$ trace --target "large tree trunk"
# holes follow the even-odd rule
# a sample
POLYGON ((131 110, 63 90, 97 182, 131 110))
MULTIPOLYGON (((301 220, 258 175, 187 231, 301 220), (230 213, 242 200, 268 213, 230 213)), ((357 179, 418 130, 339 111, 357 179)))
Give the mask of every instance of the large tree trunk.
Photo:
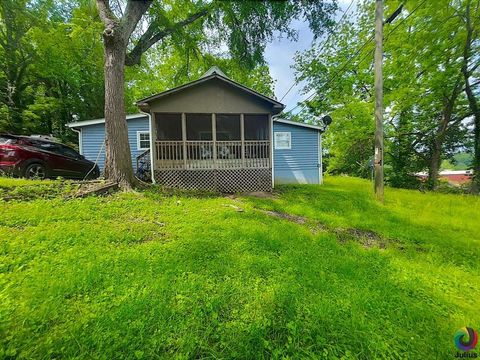
POLYGON ((124 71, 126 48, 127 45, 123 39, 118 28, 108 32, 104 33, 105 62, 104 66, 105 84, 105 110, 106 152, 105 175, 108 180, 118 182, 120 187, 124 189, 131 189, 137 182, 133 172, 126 119, 124 100, 124 71))
MULTIPOLYGON (((431 190, 435 190, 438 186, 438 174, 440 169, 442 152, 445 139, 452 117, 453 109, 455 101, 458 95, 457 87, 456 85, 451 98, 445 101, 443 112, 440 123, 437 129, 437 132, 433 141, 432 151, 431 156, 429 170, 429 174, 428 185, 431 190)), ((459 83, 457 80, 457 84, 459 83)))
POLYGON ((469 82, 469 79, 466 73, 465 78, 465 86, 467 97, 469 102, 469 106, 473 114, 474 118, 474 154, 473 165, 474 177, 472 183, 472 192, 476 193, 480 192, 480 108, 474 93, 469 82))
MULTIPOLYGON (((474 157, 473 164, 474 176, 471 189, 474 193, 480 193, 480 107, 469 81, 473 71, 468 69, 470 57, 471 57, 471 49, 473 38, 473 29, 470 14, 470 1, 468 1, 465 8, 466 29, 467 31, 466 41, 464 51, 464 60, 462 68, 465 84, 465 91, 468 99, 469 107, 473 114, 474 118, 474 157)), ((474 67, 478 66, 478 62, 474 67)))
POLYGON ((438 135, 434 141, 430 162, 428 180, 428 186, 431 190, 435 190, 438 186, 438 175, 440 167, 441 162, 442 146, 443 141, 438 135))
POLYGON ((130 189, 138 183, 133 171, 124 103, 124 70, 127 46, 131 35, 143 15, 151 4, 153 0, 128 0, 122 18, 118 19, 110 8, 108 0, 97 0, 97 6, 100 17, 105 26, 103 33, 105 61, 104 65, 105 87, 105 110, 106 154, 105 175, 107 179, 117 182, 122 189, 130 189))
POLYGON ((440 122, 433 140, 431 157, 430 161, 428 185, 431 190, 436 190, 438 183, 438 174, 440 169, 442 152, 445 140, 453 119, 454 107, 459 95, 462 90, 463 77, 462 73, 459 73, 451 92, 448 97, 445 95, 440 122))

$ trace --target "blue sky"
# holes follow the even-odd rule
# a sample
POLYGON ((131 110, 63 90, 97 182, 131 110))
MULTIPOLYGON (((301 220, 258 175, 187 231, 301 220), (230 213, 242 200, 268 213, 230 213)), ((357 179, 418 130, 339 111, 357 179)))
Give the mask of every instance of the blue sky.
MULTIPOLYGON (((294 71, 291 67, 294 63, 294 56, 296 51, 301 51, 310 48, 313 39, 313 35, 309 28, 307 23, 295 20, 292 25, 298 32, 298 41, 291 41, 285 38, 280 39, 276 39, 271 43, 267 45, 265 56, 270 68, 270 74, 276 82, 275 87, 275 96, 280 100, 295 80, 294 71)), ((301 83, 292 89, 282 102, 286 105, 287 110, 295 106, 297 102, 305 98, 307 96, 301 93, 302 88, 301 83)), ((336 17, 339 20, 343 13, 350 3, 351 0, 339 0, 340 11, 337 12, 336 17)), ((354 12, 353 6, 349 11, 349 16, 354 12)), ((358 0, 354 0, 355 5, 358 0)))

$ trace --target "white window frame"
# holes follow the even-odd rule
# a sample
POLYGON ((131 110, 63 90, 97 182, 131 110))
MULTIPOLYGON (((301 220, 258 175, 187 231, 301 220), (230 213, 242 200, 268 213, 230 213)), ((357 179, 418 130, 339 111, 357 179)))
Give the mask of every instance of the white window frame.
MULTIPOLYGON (((137 131, 137 150, 146 150, 150 149, 150 136, 150 132, 148 131, 137 131), (141 137, 140 139, 141 134, 148 134, 149 138, 148 140, 149 145, 149 147, 145 148, 142 148, 141 145, 141 137)), ((142 141, 147 141, 147 140, 143 139, 142 141)))
POLYGON ((290 150, 292 145, 291 134, 291 132, 274 132, 275 148, 277 150, 290 150), (278 137, 283 136, 281 137, 285 136, 288 137, 288 144, 287 146, 281 145, 278 144, 278 140, 277 135, 278 137))

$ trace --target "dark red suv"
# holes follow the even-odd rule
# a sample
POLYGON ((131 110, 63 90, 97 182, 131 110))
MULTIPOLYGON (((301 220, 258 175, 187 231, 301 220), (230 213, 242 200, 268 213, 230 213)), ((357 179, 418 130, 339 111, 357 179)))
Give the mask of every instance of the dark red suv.
POLYGON ((99 177, 99 169, 96 164, 86 159, 72 148, 54 141, 50 141, 39 137, 33 137, 9 135, 0 135, 0 173, 10 174, 16 176, 41 179, 48 178, 52 178, 60 176, 65 178, 82 179, 86 178, 93 179, 99 177))

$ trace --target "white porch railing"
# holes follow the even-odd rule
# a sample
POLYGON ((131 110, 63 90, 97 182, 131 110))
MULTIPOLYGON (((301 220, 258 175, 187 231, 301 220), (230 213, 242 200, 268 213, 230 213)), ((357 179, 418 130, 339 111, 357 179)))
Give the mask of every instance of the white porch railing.
POLYGON ((246 140, 242 141, 156 141, 155 154, 155 169, 173 170, 188 169, 230 169, 253 168, 270 168, 270 140, 246 140))

